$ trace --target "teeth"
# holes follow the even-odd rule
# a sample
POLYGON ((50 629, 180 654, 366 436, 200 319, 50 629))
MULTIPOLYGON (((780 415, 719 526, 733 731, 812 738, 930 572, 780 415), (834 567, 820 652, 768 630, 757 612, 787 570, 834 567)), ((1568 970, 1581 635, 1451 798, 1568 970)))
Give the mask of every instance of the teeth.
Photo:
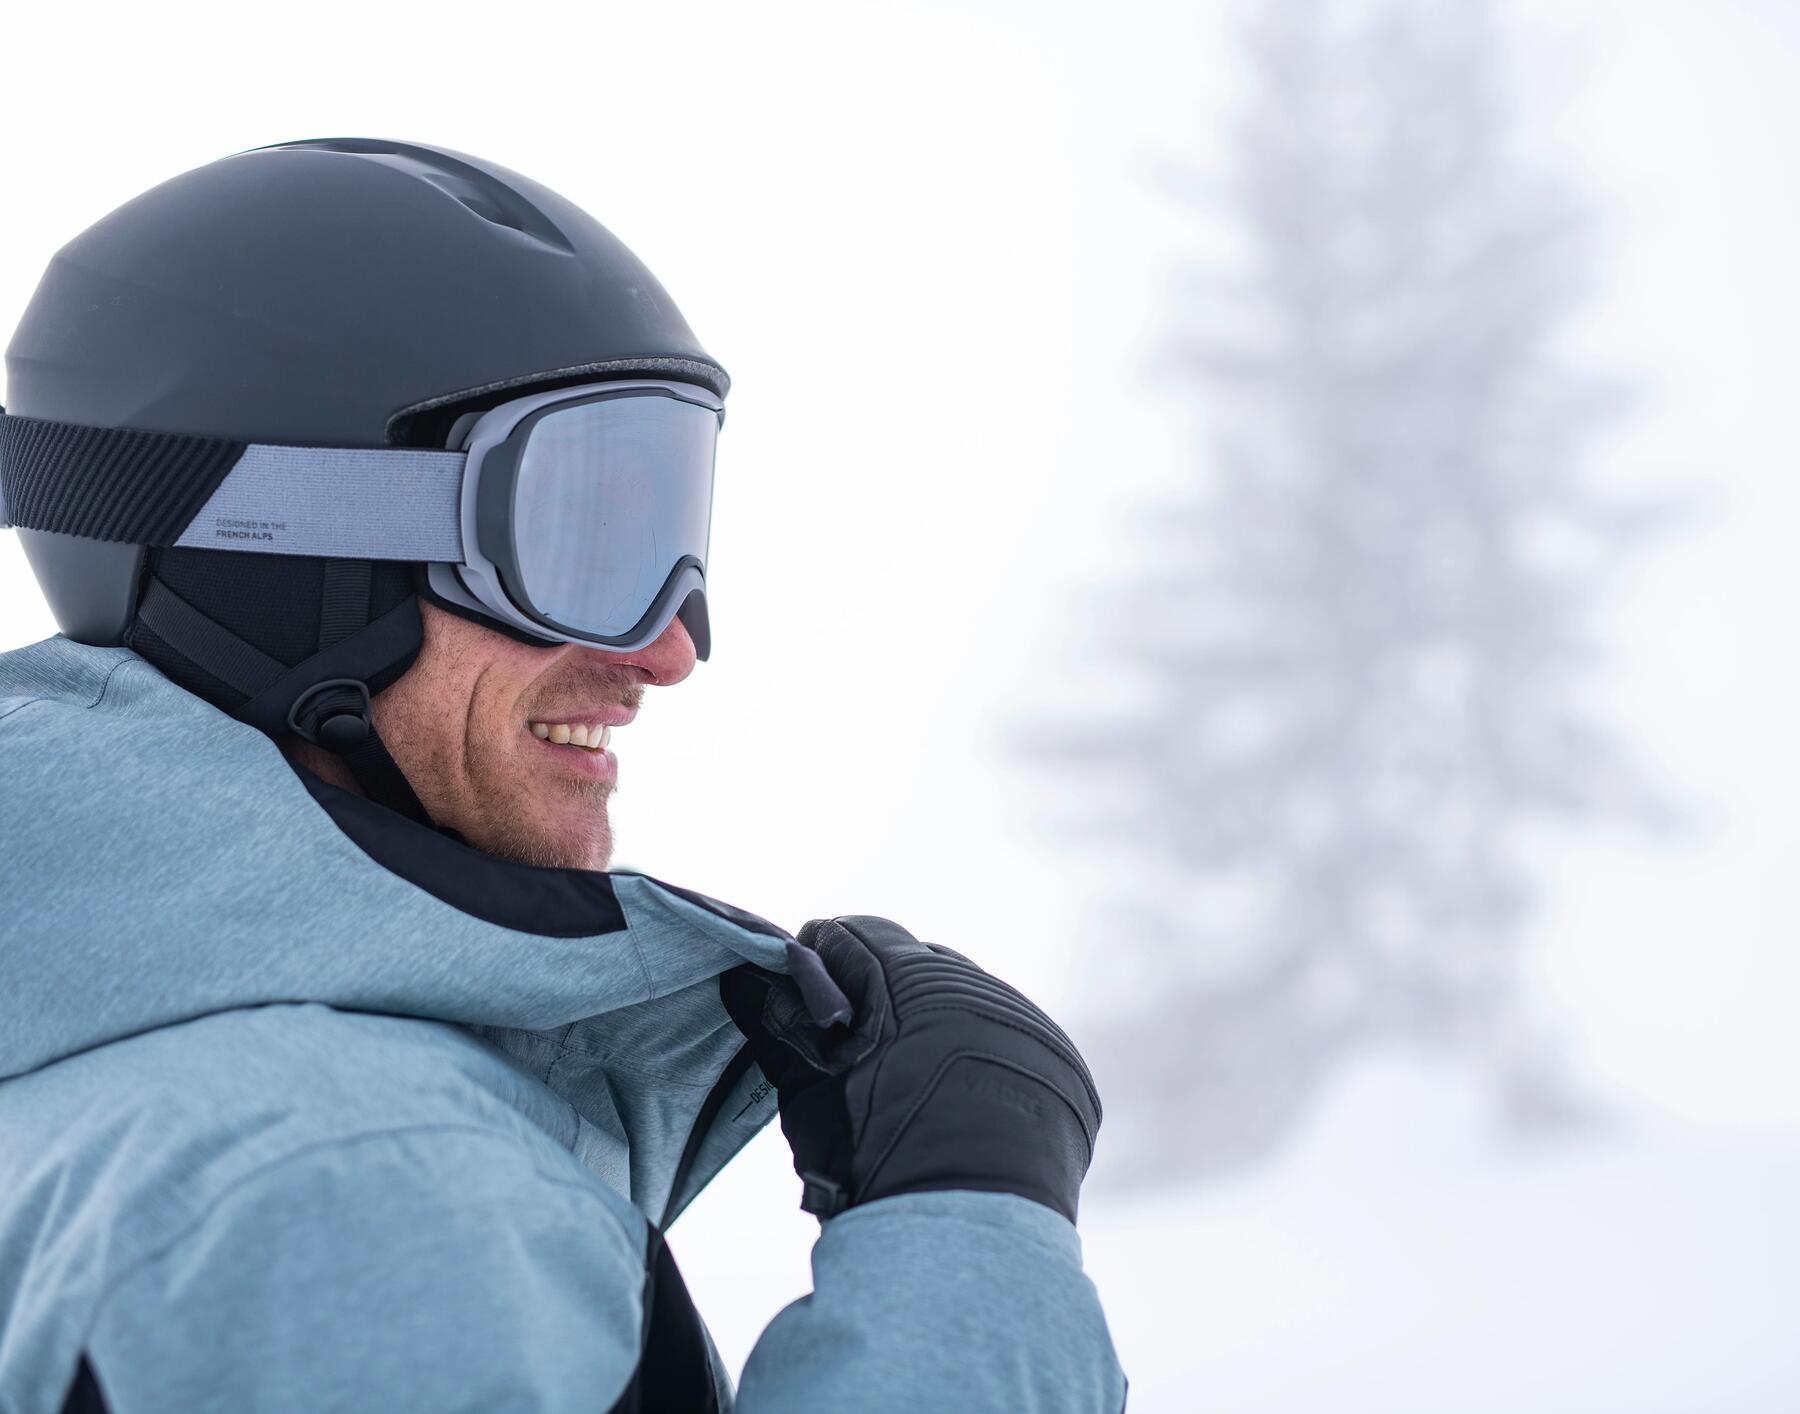
POLYGON ((605 749, 610 743, 611 727, 603 724, 552 724, 534 721, 528 724, 531 731, 538 739, 548 741, 554 744, 569 744, 591 750, 605 749))

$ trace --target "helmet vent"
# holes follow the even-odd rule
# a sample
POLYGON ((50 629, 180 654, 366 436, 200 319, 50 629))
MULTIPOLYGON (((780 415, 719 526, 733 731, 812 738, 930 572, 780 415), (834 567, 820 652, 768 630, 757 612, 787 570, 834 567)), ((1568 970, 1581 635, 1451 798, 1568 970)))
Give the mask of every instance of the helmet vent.
POLYGON ((278 144, 280 149, 326 151, 356 155, 382 163, 437 188, 486 221, 521 233, 565 253, 573 253, 574 246, 552 220, 515 188, 473 164, 462 162, 437 149, 375 139, 340 138, 278 144))
POLYGON ((454 172, 427 172, 421 174, 429 183, 454 198, 470 211, 493 224, 514 230, 564 251, 572 251, 572 247, 558 230, 537 212, 532 212, 539 220, 529 221, 523 214, 510 211, 492 192, 454 172))

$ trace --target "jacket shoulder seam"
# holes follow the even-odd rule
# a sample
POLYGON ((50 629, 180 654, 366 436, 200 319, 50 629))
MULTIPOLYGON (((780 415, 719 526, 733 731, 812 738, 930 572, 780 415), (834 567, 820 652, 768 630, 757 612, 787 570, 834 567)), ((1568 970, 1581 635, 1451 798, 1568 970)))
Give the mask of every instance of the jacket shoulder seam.
MULTIPOLYGON (((326 1151, 348 1148, 372 1141, 426 1133, 460 1133, 511 1142, 517 1137, 502 1129, 479 1124, 437 1122, 380 1127, 306 1143, 256 1166, 227 1185, 171 1237, 129 1262, 94 1304, 93 1314, 82 1334, 81 1351, 87 1351, 112 1299, 143 1270, 168 1255, 195 1236, 230 1197, 281 1169, 326 1151)), ((588 1185, 546 1172, 535 1164, 531 1170, 538 1180, 578 1192, 601 1203, 598 1194, 588 1185)))
MULTIPOLYGON (((144 660, 134 657, 124 657, 115 662, 102 681, 98 692, 91 702, 68 705, 78 705, 84 710, 90 710, 97 707, 104 701, 114 676, 122 669, 144 660)), ((67 700, 46 695, 30 696, 0 713, 1 722, 30 706, 67 700)))

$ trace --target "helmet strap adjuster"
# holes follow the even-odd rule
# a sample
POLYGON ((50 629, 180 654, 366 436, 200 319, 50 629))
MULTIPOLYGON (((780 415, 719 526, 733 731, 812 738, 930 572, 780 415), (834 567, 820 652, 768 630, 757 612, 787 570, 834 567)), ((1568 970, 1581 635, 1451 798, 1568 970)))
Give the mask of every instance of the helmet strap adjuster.
POLYGON ((339 678, 322 681, 305 690, 294 702, 287 715, 288 726, 300 737, 341 755, 363 746, 373 733, 371 698, 366 682, 358 679, 339 678))

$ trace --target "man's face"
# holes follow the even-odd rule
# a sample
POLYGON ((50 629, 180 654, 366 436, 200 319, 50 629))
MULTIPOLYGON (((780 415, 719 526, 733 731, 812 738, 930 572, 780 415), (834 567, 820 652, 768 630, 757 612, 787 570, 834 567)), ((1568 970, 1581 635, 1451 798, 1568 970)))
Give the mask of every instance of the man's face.
POLYGON ((613 653, 571 644, 537 648, 420 601, 423 647, 409 672, 373 699, 375 729, 436 823, 457 830, 469 844, 486 852, 532 865, 600 870, 609 866, 613 845, 607 805, 617 779, 617 761, 610 746, 597 745, 605 727, 609 736, 635 716, 645 684, 671 685, 687 677, 696 663, 693 642, 677 618, 654 643, 633 653, 613 653))

